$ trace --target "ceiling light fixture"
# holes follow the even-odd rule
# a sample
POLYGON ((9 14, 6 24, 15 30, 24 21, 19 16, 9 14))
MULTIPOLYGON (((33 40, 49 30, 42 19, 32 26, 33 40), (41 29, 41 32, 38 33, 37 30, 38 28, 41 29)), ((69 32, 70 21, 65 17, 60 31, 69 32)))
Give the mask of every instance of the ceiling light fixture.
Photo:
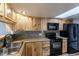
POLYGON ((79 6, 78 6, 74 8, 69 10, 68 11, 61 14, 55 17, 56 18, 66 18, 70 16, 75 15, 79 13, 79 6))

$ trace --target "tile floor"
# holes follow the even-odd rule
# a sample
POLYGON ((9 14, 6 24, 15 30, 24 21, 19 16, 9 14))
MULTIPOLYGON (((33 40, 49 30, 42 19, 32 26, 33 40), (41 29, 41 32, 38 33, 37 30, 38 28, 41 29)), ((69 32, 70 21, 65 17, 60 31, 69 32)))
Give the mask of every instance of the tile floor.
POLYGON ((79 52, 71 54, 64 53, 66 54, 62 54, 62 56, 79 56, 79 52))

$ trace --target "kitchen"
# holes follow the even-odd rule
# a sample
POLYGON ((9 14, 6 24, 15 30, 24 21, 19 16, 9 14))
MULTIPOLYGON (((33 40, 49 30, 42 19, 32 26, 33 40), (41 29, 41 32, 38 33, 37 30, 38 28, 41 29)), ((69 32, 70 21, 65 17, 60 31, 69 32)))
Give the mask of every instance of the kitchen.
MULTIPOLYGON (((51 7, 49 6, 53 6, 54 8, 54 4, 36 4, 26 3, 24 4, 20 3, 22 4, 12 3, 13 4, 9 3, 0 3, 0 56, 6 55, 7 57, 8 55, 15 56, 52 56, 69 55, 79 55, 79 54, 75 54, 73 53, 77 53, 79 52, 78 41, 79 43, 78 36, 79 38, 78 33, 79 31, 78 30, 79 26, 78 28, 78 24, 79 23, 75 24, 77 22, 72 19, 74 18, 58 18, 48 17, 48 15, 47 14, 51 13, 50 12, 48 13, 48 11, 52 10, 50 9, 51 7), (36 10, 39 8, 43 8, 40 12, 36 10), (50 8, 47 10, 43 10, 45 6, 46 9, 46 7, 50 8), (42 13, 46 14, 46 16, 43 16, 43 14, 40 14, 42 13), (74 47, 74 43, 71 42, 74 41, 75 39, 75 45, 74 47), (74 35, 76 36, 74 39, 74 35), (35 13, 34 15, 32 14, 35 13), (26 9, 26 13, 25 11, 26 9), (45 13, 46 11, 47 13, 45 13), (26 14, 27 12, 27 16, 26 14), (72 32, 73 30, 73 34, 72 32)), ((73 5, 73 7, 72 8, 76 6, 77 6, 77 4, 59 4, 55 4, 55 7, 60 6, 60 8, 65 8, 65 6, 66 5, 67 10, 69 10, 69 8, 73 5), (64 7, 61 6, 63 5, 64 7)), ((61 9, 57 8, 58 10, 55 12, 51 11, 54 13, 56 13, 59 9, 61 12, 61 9)))

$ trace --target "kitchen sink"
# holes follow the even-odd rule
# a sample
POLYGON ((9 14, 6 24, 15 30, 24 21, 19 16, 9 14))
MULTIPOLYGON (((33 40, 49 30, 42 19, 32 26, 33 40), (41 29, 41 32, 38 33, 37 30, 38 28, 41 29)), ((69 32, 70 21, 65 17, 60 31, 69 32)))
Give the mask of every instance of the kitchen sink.
POLYGON ((18 53, 22 45, 22 43, 21 42, 17 43, 11 43, 11 46, 10 43, 8 47, 4 47, 0 49, 0 56, 5 56, 10 55, 14 55, 18 53))

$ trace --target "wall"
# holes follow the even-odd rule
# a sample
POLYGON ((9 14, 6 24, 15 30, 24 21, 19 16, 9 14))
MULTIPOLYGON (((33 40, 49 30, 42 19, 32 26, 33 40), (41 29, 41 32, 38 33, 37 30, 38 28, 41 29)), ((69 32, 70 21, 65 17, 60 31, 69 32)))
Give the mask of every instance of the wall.
POLYGON ((79 24, 79 19, 73 19, 73 23, 79 24))

